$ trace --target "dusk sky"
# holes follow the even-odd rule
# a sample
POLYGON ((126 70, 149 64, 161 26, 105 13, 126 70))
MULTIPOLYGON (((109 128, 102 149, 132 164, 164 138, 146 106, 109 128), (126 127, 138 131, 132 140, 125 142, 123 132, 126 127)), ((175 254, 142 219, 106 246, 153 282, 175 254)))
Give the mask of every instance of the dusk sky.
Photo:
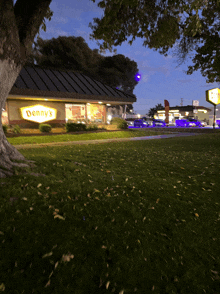
MULTIPOLYGON (((117 54, 121 54, 135 61, 142 76, 142 78, 136 86, 133 92, 137 98, 137 102, 133 104, 135 111, 140 114, 146 114, 150 108, 159 103, 164 104, 164 99, 168 100, 171 106, 179 106, 183 97, 183 105, 191 105, 193 100, 199 100, 199 106, 213 107, 211 103, 206 102, 205 95, 205 91, 210 89, 219 87, 219 83, 206 83, 206 78, 198 71, 191 75, 187 75, 183 70, 187 71, 187 65, 193 64, 190 60, 186 63, 178 67, 177 60, 171 54, 166 57, 153 50, 143 46, 144 39, 136 38, 131 47, 127 42, 133 38, 131 37, 120 46, 112 47, 117 49, 117 54)), ((50 7, 54 14, 50 22, 47 22, 47 32, 40 31, 40 37, 44 39, 56 38, 59 36, 82 36, 91 49, 99 49, 96 40, 90 40, 89 36, 93 31, 88 27, 95 17, 101 18, 104 14, 104 10, 96 6, 100 1, 94 3, 90 0, 53 0, 50 7)), ((106 51, 105 56, 114 56, 113 52, 106 51)), ((99 40, 100 44, 103 41, 99 40)))

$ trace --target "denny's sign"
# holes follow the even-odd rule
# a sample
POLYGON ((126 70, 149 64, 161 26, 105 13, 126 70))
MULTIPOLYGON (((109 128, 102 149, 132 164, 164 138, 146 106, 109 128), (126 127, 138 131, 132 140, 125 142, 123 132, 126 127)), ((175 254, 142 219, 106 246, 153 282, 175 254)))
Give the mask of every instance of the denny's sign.
POLYGON ((20 108, 22 118, 26 120, 27 120, 40 123, 56 119, 57 114, 57 110, 53 108, 47 107, 40 105, 33 105, 35 106, 24 107, 20 108))

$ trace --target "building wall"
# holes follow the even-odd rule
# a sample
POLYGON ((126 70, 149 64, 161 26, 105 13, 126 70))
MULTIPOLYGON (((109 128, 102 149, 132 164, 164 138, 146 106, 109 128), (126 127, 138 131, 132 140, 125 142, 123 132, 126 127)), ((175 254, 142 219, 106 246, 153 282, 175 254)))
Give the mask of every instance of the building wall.
POLYGON ((39 123, 32 122, 27 120, 25 120, 21 117, 20 108, 22 107, 26 107, 35 105, 39 104, 44 106, 53 108, 57 109, 57 119, 53 120, 47 122, 52 126, 56 126, 54 125, 65 123, 65 103, 61 102, 40 101, 26 100, 12 100, 10 99, 6 102, 8 102, 8 121, 9 125, 13 125, 18 124, 19 126, 28 128, 29 127, 38 127, 39 123))
POLYGON ((31 100, 27 100, 7 99, 7 108, 2 117, 2 121, 4 121, 4 124, 14 125, 18 125, 22 128, 38 128, 40 123, 30 121, 23 119, 21 115, 20 108, 24 107, 28 107, 36 105, 41 105, 47 107, 55 108, 57 111, 57 117, 55 120, 51 120, 44 123, 47 123, 54 127, 58 126, 67 122, 68 117, 70 121, 74 121, 78 119, 83 119, 81 120, 88 118, 92 122, 106 123, 106 105, 94 104, 84 105, 86 104, 74 104, 66 102, 37 101, 31 100))

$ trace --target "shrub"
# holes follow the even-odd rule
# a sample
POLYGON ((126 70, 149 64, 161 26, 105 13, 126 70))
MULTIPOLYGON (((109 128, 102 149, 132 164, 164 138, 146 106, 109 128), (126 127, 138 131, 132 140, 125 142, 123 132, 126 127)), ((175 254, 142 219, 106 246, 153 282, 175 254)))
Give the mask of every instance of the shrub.
POLYGON ((66 131, 69 132, 84 131, 86 131, 86 125, 81 123, 73 123, 69 122, 71 123, 66 123, 65 128, 66 126, 66 131))
POLYGON ((110 123, 113 125, 119 125, 117 124, 123 120, 124 119, 117 117, 113 117, 110 123))
POLYGON ((122 129, 127 129, 128 127, 128 125, 126 121, 124 120, 123 120, 117 124, 117 128, 122 129))
POLYGON ((17 134, 21 133, 21 130, 19 126, 17 125, 16 124, 13 128, 13 133, 17 134))
POLYGON ((117 128, 122 129, 127 129, 128 126, 126 121, 124 119, 116 117, 115 117, 111 120, 111 124, 113 125, 117 125, 117 128))
POLYGON ((95 125, 91 125, 87 126, 86 130, 88 131, 97 130, 99 129, 97 125, 93 124, 95 125))
POLYGON ((2 124, 4 133, 7 133, 8 126, 4 124, 3 125, 2 124))
POLYGON ((42 132, 50 132, 52 128, 51 125, 47 124, 40 124, 39 126, 39 130, 42 132))

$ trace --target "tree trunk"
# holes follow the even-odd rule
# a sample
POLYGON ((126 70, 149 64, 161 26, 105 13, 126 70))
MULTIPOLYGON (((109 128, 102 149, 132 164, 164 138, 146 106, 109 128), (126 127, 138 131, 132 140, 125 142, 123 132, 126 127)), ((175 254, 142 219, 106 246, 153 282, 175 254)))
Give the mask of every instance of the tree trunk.
POLYGON ((30 161, 26 160, 24 156, 13 146, 8 142, 6 137, 3 131, 2 124, 2 108, 4 107, 5 103, 10 91, 14 84, 20 72, 22 65, 18 66, 6 59, 7 60, 0 60, 0 82, 1 80, 0 87, 0 179, 8 176, 12 176, 14 173, 14 167, 19 167, 26 168, 34 166, 30 161), (25 163, 21 163, 13 162, 16 160, 27 162, 25 163))

